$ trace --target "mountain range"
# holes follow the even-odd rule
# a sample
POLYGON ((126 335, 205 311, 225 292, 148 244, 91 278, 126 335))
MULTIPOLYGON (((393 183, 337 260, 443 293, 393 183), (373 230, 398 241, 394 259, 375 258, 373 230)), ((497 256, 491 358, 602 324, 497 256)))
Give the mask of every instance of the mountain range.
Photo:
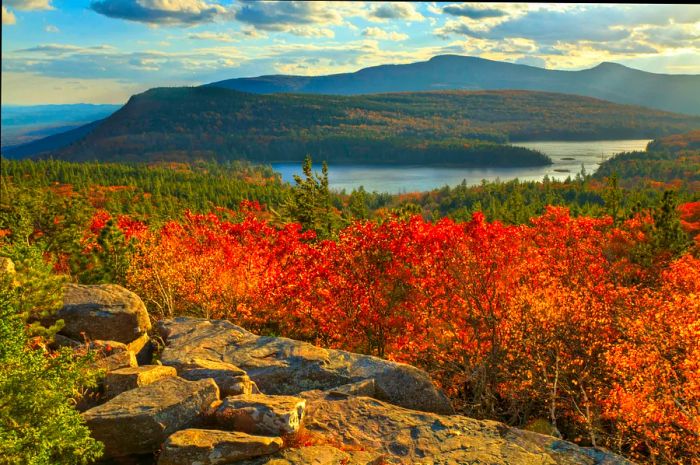
POLYGON ((526 65, 495 61, 476 57, 452 55, 441 55, 424 62, 394 65, 383 65, 365 68, 356 72, 319 76, 274 75, 224 80, 207 85, 255 93, 307 93, 349 95, 394 92, 449 90, 488 90, 511 89, 543 91, 573 94, 593 97, 618 103, 639 105, 673 112, 700 115, 700 75, 678 75, 656 74, 630 68, 614 63, 602 63, 594 68, 577 71, 550 70, 526 65))
MULTIPOLYGON (((463 160, 456 147, 466 145, 474 152, 475 142, 499 144, 512 140, 572 140, 614 138, 651 138, 700 128, 700 75, 662 75, 632 69, 608 62, 583 71, 558 71, 464 56, 441 55, 427 61, 401 65, 381 65, 349 73, 320 76, 289 76, 281 75, 231 79, 192 88, 154 89, 132 97, 126 105, 107 118, 55 134, 55 128, 48 129, 50 136, 14 147, 2 147, 4 157, 53 156, 71 159, 177 159, 197 157, 226 159, 243 158, 259 161, 296 161, 309 152, 329 160, 377 162, 374 152, 382 150, 380 161, 388 163, 463 160)), ((12 125, 32 123, 26 118, 48 118, 58 126, 61 112, 65 121, 76 121, 87 112, 103 112, 94 118, 107 116, 115 106, 43 106, 21 112, 3 109, 3 135, 12 125)), ((518 161, 543 162, 531 154, 518 161)))
MULTIPOLYGON (((336 163, 433 164, 458 164, 464 166, 529 166, 546 164, 551 161, 540 153, 506 144, 511 140, 584 140, 650 138, 700 128, 700 117, 677 114, 573 95, 528 91, 448 91, 378 94, 354 96, 303 94, 255 94, 214 87, 154 88, 132 97, 123 108, 91 127, 73 130, 74 141, 58 140, 63 146, 51 148, 37 140, 33 146, 45 156, 68 160, 137 161, 213 159, 220 160, 245 159, 258 162, 301 161, 307 153, 317 159, 336 163)), ((5 155, 20 156, 33 155, 14 151, 4 150, 5 155)))

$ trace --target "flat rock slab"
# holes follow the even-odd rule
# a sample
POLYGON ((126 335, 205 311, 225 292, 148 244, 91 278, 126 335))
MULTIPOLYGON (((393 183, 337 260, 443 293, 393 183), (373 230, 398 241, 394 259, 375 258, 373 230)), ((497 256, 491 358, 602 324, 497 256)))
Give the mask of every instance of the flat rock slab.
POLYGON ((278 453, 271 456, 262 457, 254 460, 248 460, 240 463, 240 465, 380 465, 382 460, 382 456, 375 453, 360 451, 343 451, 335 447, 328 445, 315 445, 306 447, 290 449, 286 449, 278 453))
POLYGON ((145 365, 143 366, 124 368, 107 373, 104 380, 107 397, 113 397, 126 391, 151 384, 164 378, 177 376, 176 370, 172 367, 157 365, 145 365))
POLYGON ((305 406, 305 400, 297 397, 287 396, 271 396, 260 394, 236 396, 227 397, 217 409, 214 415, 217 424, 221 427, 237 431, 241 431, 254 434, 262 434, 279 436, 293 433, 299 430, 303 418, 305 406))
POLYGON ((177 431, 191 426, 199 420, 212 403, 218 400, 219 395, 218 388, 213 380, 189 381, 175 377, 168 377, 148 385, 124 392, 111 400, 82 414, 94 438, 105 444, 105 457, 114 457, 153 452, 163 443, 168 436, 177 431))
POLYGON ((159 329, 166 342, 166 347, 161 355, 162 362, 167 365, 178 366, 193 358, 206 359, 230 363, 244 370, 263 393, 293 395, 305 391, 317 389, 324 390, 373 378, 376 397, 390 403, 417 410, 449 414, 454 411, 447 397, 435 387, 427 373, 412 366, 388 361, 375 357, 322 348, 306 343, 285 338, 257 336, 227 321, 186 318, 179 318, 159 322, 159 329))
POLYGON ((89 285, 67 284, 64 288, 64 306, 56 313, 56 318, 64 320, 65 325, 61 331, 64 335, 77 340, 83 340, 82 332, 89 339, 112 340, 128 344, 138 338, 151 328, 150 320, 144 304, 137 295, 120 286, 111 284, 97 285, 89 285))
POLYGON ((237 395, 255 394, 259 392, 256 385, 248 376, 245 371, 232 364, 224 362, 199 358, 195 358, 183 363, 178 363, 177 365, 179 376, 185 379, 192 380, 196 380, 210 378, 214 379, 219 388, 222 397, 237 395))
POLYGON ((324 437, 333 438, 351 449, 355 448, 383 454, 385 463, 434 465, 438 464, 541 465, 631 465, 631 463, 614 454, 596 449, 583 448, 550 436, 519 430, 494 421, 481 421, 458 415, 441 415, 410 410, 366 397, 354 397, 340 398, 319 391, 305 394, 307 401, 305 428, 324 437))
POLYGON ((227 464, 238 461, 275 453, 284 445, 280 437, 271 437, 255 436, 241 432, 234 432, 200 429, 185 429, 172 434, 166 441, 158 461, 158 465, 208 465, 227 464))
POLYGON ((98 356, 95 362, 95 366, 100 369, 104 370, 108 373, 112 371, 122 369, 124 368, 137 367, 138 365, 136 357, 134 353, 127 350, 128 351, 123 351, 104 357, 98 356))

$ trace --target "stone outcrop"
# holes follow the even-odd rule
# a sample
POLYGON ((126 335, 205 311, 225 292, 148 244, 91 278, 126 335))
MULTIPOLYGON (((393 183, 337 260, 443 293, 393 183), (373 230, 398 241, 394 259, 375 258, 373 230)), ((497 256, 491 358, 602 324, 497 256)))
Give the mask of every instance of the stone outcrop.
POLYGON ((253 436, 245 433, 200 429, 185 429, 172 434, 166 441, 158 461, 158 465, 208 465, 229 464, 233 462, 275 453, 284 445, 282 439, 278 437, 253 436))
POLYGON ((285 338, 257 336, 227 321, 184 318, 178 318, 159 323, 159 329, 167 344, 161 356, 163 364, 179 367, 186 361, 194 358, 227 362, 243 369, 264 394, 294 395, 306 390, 319 389, 323 390, 368 379, 374 379, 376 398, 411 409, 447 414, 455 413, 446 396, 436 388, 425 372, 412 366, 388 361, 375 357, 316 347, 310 344, 285 338))
POLYGON ((105 443, 107 458, 160 452, 158 465, 211 464, 274 465, 335 465, 436 464, 631 465, 627 460, 600 449, 580 447, 554 437, 516 429, 497 422, 476 420, 454 414, 448 400, 434 385, 426 373, 414 367, 342 351, 325 349, 291 339, 257 336, 228 322, 180 318, 158 324, 166 345, 159 357, 163 365, 136 366, 135 353, 150 345, 145 332, 122 344, 111 333, 92 341, 92 348, 102 357, 97 363, 126 364, 130 367, 108 372, 105 381, 107 402, 82 413, 95 438, 105 443))
POLYGON ((284 435, 293 433, 299 430, 304 415, 305 401, 301 398, 289 396, 271 396, 260 394, 227 397, 217 409, 214 415, 218 425, 223 428, 256 434, 275 435, 284 435))
POLYGON ((65 326, 61 329, 62 334, 82 342, 84 336, 91 340, 112 340, 124 343, 129 343, 137 339, 151 328, 150 320, 144 304, 137 295, 120 286, 108 284, 102 285, 89 285, 67 284, 64 290, 64 306, 57 312, 56 317, 64 320, 65 326))
POLYGON ((173 367, 168 367, 160 365, 146 365, 142 366, 125 368, 112 371, 106 374, 104 381, 106 397, 110 398, 127 391, 140 387, 146 386, 164 378, 174 377, 178 374, 173 367))
POLYGON ((562 465, 580 464, 593 465, 631 465, 627 461, 613 454, 596 449, 582 448, 556 438, 516 429, 494 421, 481 421, 458 415, 440 415, 406 409, 371 398, 351 396, 340 398, 329 393, 316 391, 303 394, 307 401, 305 425, 307 430, 340 442, 347 447, 382 453, 385 463, 400 464, 460 464, 464 463, 562 465))
POLYGON ((82 414, 94 438, 105 444, 105 456, 114 457, 146 453, 156 451, 169 435, 177 431, 195 425, 209 408, 219 397, 218 386, 210 379, 195 381, 188 381, 173 376, 123 393, 103 404, 87 411, 82 414))
POLYGON ((272 456, 264 457, 254 460, 246 461, 240 463, 247 465, 383 465, 383 455, 372 452, 348 450, 344 451, 329 445, 316 445, 295 449, 288 449, 272 456))

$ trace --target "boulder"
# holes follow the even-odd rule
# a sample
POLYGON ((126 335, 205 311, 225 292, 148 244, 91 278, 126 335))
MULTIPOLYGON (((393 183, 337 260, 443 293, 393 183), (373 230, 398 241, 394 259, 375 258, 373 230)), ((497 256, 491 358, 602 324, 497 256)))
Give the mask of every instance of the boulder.
POLYGON ((129 390, 148 385, 167 377, 173 377, 177 376, 177 372, 173 367, 169 367, 157 365, 147 365, 143 366, 123 368, 109 372, 104 378, 105 392, 106 396, 110 398, 129 390))
POLYGON ((244 370, 264 394, 294 395, 304 391, 317 389, 324 390, 373 378, 376 398, 404 407, 429 412, 450 414, 454 411, 447 397, 435 387, 427 373, 409 365, 392 362, 375 357, 322 348, 306 343, 285 338, 257 336, 227 321, 186 318, 179 318, 159 322, 159 330, 167 343, 160 359, 167 365, 178 366, 194 358, 221 361, 232 364, 244 370))
POLYGON ((221 427, 237 431, 241 431, 253 434, 260 434, 278 436, 294 433, 299 430, 304 415, 305 401, 301 398, 289 396, 269 396, 261 394, 237 396, 227 397, 216 410, 214 415, 216 423, 221 427))
POLYGON ((158 465, 205 465, 228 464, 233 462, 275 453, 282 447, 283 443, 282 439, 278 437, 271 437, 255 436, 240 432, 233 432, 199 429, 185 429, 172 434, 166 441, 158 461, 158 465))
POLYGON ((176 377, 168 377, 148 385, 127 391, 101 405, 86 411, 82 415, 94 438, 105 444, 105 457, 115 457, 153 452, 174 432, 194 425, 199 421, 212 403, 219 399, 218 386, 211 380, 189 381, 176 377))
POLYGON ((184 363, 179 363, 176 365, 182 378, 190 380, 196 380, 210 378, 214 379, 218 386, 222 397, 235 395, 254 394, 259 393, 257 387, 244 371, 232 364, 224 362, 199 358, 194 358, 184 363))
POLYGON ((105 357, 105 356, 98 355, 98 357, 95 361, 96 368, 104 370, 108 372, 125 368, 136 367, 138 366, 134 352, 128 351, 122 351, 105 357))
POLYGON ((324 437, 332 438, 348 449, 359 449, 384 455, 384 463, 397 464, 455 464, 468 463, 498 465, 523 464, 552 465, 632 465, 627 461, 611 453, 596 449, 584 448, 553 437, 516 429, 494 421, 481 421, 458 415, 441 415, 405 409, 372 398, 355 396, 340 398, 329 393, 316 391, 303 394, 307 401, 305 424, 306 430, 324 437))
POLYGON ((151 327, 150 320, 142 300, 135 294, 120 286, 108 284, 102 285, 89 285, 67 284, 64 289, 64 306, 56 313, 56 318, 64 320, 65 324, 61 331, 65 335, 76 340, 83 340, 82 332, 88 339, 111 340, 124 343, 129 343, 140 337, 151 327))

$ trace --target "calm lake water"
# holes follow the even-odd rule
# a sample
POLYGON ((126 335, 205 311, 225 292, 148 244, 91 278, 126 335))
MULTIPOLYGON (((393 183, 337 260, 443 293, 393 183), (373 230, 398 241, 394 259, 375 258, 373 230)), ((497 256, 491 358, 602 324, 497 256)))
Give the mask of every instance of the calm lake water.
MULTIPOLYGON (((484 179, 491 181, 497 180, 506 181, 517 178, 521 180, 541 180, 546 176, 555 179, 563 180, 580 172, 582 163, 588 174, 595 172, 602 160, 620 152, 639 150, 644 150, 649 140, 623 140, 572 142, 561 142, 551 141, 514 143, 516 145, 541 151, 551 158, 555 164, 543 167, 515 168, 471 168, 412 166, 329 165, 329 184, 332 189, 350 191, 361 186, 370 191, 397 193, 416 191, 427 191, 447 185, 454 186, 465 180, 468 185, 478 185, 484 179)), ((282 174, 283 180, 293 183, 293 174, 301 174, 301 163, 276 163, 271 167, 282 174)))

